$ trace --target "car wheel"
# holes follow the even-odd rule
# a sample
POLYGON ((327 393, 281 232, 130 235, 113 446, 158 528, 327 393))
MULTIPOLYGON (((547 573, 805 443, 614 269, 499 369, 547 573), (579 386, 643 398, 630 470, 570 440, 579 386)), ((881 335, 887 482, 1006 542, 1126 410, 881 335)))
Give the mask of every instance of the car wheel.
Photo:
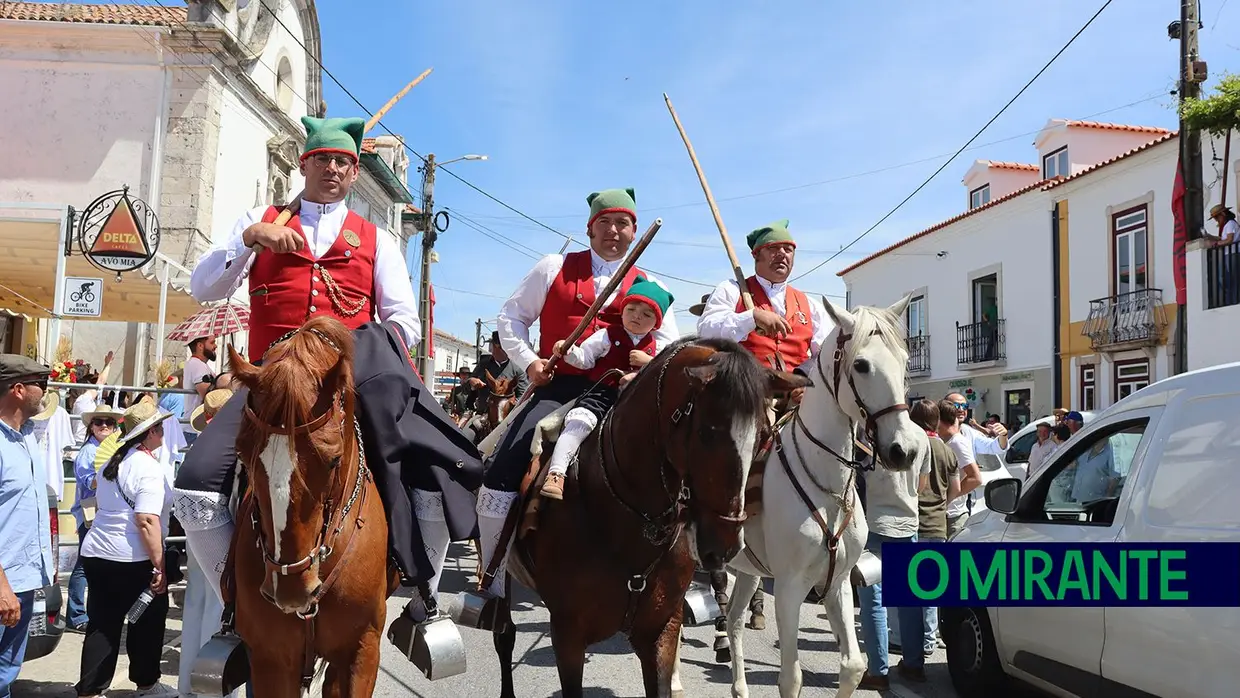
POLYGON ((948 668, 954 688, 963 698, 982 698, 996 695, 1005 688, 1006 678, 1000 663, 989 618, 985 609, 961 608, 944 608, 943 638, 947 647, 948 668))

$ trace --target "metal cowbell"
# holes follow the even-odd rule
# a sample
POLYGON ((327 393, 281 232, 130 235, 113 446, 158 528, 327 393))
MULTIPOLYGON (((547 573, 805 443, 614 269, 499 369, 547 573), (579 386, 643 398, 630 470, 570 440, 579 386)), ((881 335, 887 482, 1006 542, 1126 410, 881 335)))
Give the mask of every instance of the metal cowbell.
POLYGON ((464 673, 467 667, 465 645, 462 637, 452 618, 442 613, 438 613, 419 623, 415 623, 404 614, 393 622, 388 633, 389 640, 430 680, 434 681, 464 673))
POLYGON ((853 586, 868 587, 881 581, 882 575, 882 559, 867 550, 863 550, 858 562, 851 572, 850 581, 853 586))
POLYGON ((240 637, 232 632, 216 633, 199 651, 191 672, 191 689, 196 696, 227 696, 246 684, 250 678, 250 663, 248 649, 240 637))
POLYGON ((693 626, 712 623, 723 614, 712 590, 709 586, 693 580, 685 594, 683 607, 682 624, 693 626))

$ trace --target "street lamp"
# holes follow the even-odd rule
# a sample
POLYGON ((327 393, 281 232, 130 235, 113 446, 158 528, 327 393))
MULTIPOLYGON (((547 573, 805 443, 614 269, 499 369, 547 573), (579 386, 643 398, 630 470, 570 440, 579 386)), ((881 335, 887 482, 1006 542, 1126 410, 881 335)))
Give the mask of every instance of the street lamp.
POLYGON ((436 167, 460 161, 485 161, 489 159, 487 155, 469 154, 440 163, 436 162, 434 154, 428 154, 425 159, 425 164, 420 168, 423 174, 423 195, 424 199, 421 226, 423 232, 422 267, 420 287, 420 320, 423 332, 419 347, 418 367, 422 377, 433 393, 435 385, 434 366, 428 351, 433 329, 430 325, 431 306, 430 295, 430 280, 433 249, 438 233, 433 193, 436 167))

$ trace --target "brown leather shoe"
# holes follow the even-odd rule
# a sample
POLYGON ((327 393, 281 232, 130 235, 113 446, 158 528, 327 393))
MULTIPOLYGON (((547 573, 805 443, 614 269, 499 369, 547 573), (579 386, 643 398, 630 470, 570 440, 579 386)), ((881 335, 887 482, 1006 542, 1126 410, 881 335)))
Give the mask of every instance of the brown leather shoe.
POLYGON ((540 491, 541 496, 551 499, 562 500, 563 498, 564 475, 557 473, 549 473, 540 491))
POLYGON ((897 664, 897 669, 901 677, 907 680, 917 683, 924 683, 928 681, 923 667, 917 668, 908 665, 902 660, 897 664))
POLYGON ((863 677, 858 687, 859 689, 877 691, 886 691, 890 690, 889 678, 886 676, 874 675, 867 672, 863 677))

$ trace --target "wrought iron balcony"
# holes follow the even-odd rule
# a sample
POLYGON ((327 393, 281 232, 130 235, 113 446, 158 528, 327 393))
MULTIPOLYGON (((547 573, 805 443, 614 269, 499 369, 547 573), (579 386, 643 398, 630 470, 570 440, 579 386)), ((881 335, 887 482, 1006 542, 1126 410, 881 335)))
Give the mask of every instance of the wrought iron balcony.
POLYGON ((1218 245, 1207 248, 1205 253, 1207 290, 1207 310, 1240 304, 1240 242, 1233 242, 1225 245, 1218 245))
POLYGON ((990 364, 1006 360, 1005 329, 1005 319, 988 320, 962 325, 957 322, 957 363, 962 366, 973 364, 990 364))
POLYGON ((1091 301, 1089 314, 1081 334, 1090 338, 1092 347, 1096 350, 1112 350, 1140 346, 1156 346, 1162 342, 1168 322, 1163 306, 1161 289, 1145 289, 1091 301))
POLYGON ((911 374, 922 374, 930 372, 931 368, 930 359, 930 335, 909 336, 906 340, 909 354, 907 371, 911 374))

